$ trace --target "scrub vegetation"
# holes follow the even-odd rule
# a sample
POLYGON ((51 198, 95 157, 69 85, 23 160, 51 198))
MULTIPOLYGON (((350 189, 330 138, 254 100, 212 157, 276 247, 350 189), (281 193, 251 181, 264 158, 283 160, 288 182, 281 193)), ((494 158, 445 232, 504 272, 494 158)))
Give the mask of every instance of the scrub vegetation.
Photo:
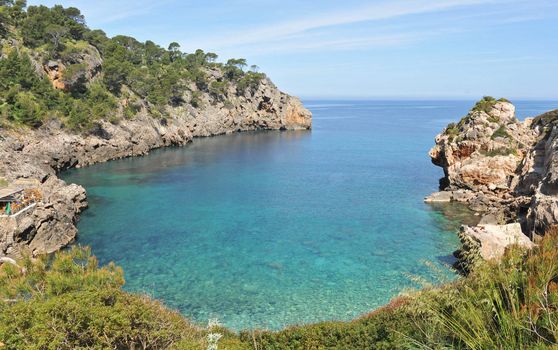
POLYGON ((242 95, 258 86, 265 74, 259 72, 255 65, 246 71, 247 63, 245 59, 231 59, 224 63, 217 62, 217 54, 200 50, 188 54, 181 52, 179 44, 172 42, 166 50, 151 41, 141 42, 131 37, 120 35, 110 38, 101 30, 93 30, 87 27, 84 17, 77 8, 57 6, 50 8, 43 6, 26 6, 26 1, 16 0, 0 1, 0 38, 1 42, 0 77, 0 127, 19 126, 38 127, 53 118, 59 119, 71 129, 86 130, 92 126, 95 120, 103 119, 115 122, 122 118, 131 118, 142 109, 154 116, 165 116, 168 108, 189 105, 200 107, 200 94, 205 93, 212 95, 214 103, 225 101, 228 95, 242 95))
POLYGON ((0 266, 0 347, 7 349, 74 349, 78 348, 149 349, 205 349, 209 347, 224 349, 411 349, 550 349, 558 344, 558 229, 551 229, 535 249, 527 251, 512 247, 500 262, 483 262, 478 260, 467 276, 440 287, 431 287, 395 298, 389 305, 349 322, 328 322, 292 327, 277 332, 250 330, 237 334, 215 325, 208 327, 195 325, 182 316, 147 297, 124 292, 121 288, 124 283, 123 271, 114 264, 100 268, 88 248, 75 247, 67 251, 34 259, 26 258, 19 261, 17 266, 6 262, 0 266))

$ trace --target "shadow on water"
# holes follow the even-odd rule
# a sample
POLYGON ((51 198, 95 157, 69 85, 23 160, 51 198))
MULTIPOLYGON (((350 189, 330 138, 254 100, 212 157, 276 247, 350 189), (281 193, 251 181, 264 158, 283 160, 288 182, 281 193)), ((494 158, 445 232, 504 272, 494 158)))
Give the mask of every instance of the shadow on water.
MULTIPOLYGON (((287 144, 291 148, 299 142, 311 137, 311 131, 305 130, 297 130, 295 131, 251 131, 222 136, 196 138, 192 143, 182 147, 170 147, 152 150, 148 155, 140 157, 132 157, 95 165, 95 171, 85 172, 75 169, 68 170, 64 174, 64 178, 71 180, 74 173, 79 172, 80 181, 86 183, 90 186, 100 185, 107 186, 106 173, 110 173, 110 182, 113 186, 130 185, 138 186, 150 184, 155 180, 149 174, 157 175, 164 171, 170 170, 174 168, 192 166, 205 166, 218 163, 223 158, 233 156, 239 161, 264 156, 267 152, 271 157, 279 149, 287 144), (98 178, 98 183, 94 180, 98 178)), ((99 198, 90 198, 90 200, 99 200, 99 198)))
MULTIPOLYGON (((436 225, 443 231, 451 232, 457 234, 461 225, 468 225, 472 226, 477 225, 480 220, 480 216, 477 215, 464 204, 460 203, 452 202, 450 203, 427 203, 426 205, 430 210, 436 225)), ((453 254, 446 255, 438 256, 435 258, 441 263, 448 266, 452 266, 457 260, 453 254)))

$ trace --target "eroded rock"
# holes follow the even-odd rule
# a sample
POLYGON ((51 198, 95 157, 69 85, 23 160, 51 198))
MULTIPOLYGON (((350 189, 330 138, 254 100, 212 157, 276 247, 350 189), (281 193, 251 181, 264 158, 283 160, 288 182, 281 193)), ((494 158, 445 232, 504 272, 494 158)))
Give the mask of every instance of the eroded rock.
POLYGON ((498 259, 502 257, 508 247, 512 245, 516 245, 530 249, 535 245, 522 231, 519 223, 511 223, 513 224, 499 225, 488 224, 473 226, 462 226, 459 235, 463 245, 463 254, 467 256, 471 256, 478 253, 484 260, 498 259))

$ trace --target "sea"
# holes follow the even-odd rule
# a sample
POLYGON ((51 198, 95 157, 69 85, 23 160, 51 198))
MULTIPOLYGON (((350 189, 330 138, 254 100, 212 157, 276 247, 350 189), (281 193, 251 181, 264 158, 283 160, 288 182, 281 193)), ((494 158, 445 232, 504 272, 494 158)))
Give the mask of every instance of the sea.
MULTIPOLYGON (((430 206, 422 201, 424 197, 437 190, 442 169, 431 164, 428 151, 434 144, 434 138, 448 123, 458 121, 474 105, 474 101, 389 101, 305 100, 304 105, 314 113, 312 131, 271 131, 251 132, 197 139, 187 146, 157 150, 146 156, 113 161, 64 172, 64 180, 85 186, 90 206, 81 216, 76 244, 89 246, 103 265, 113 261, 124 269, 125 290, 154 297, 201 325, 215 319, 230 329, 279 329, 291 325, 331 320, 349 320, 376 309, 399 295, 427 285, 444 283, 457 277, 450 266, 459 243, 456 233, 460 224, 474 222, 477 218, 464 207, 453 205, 430 206)), ((558 107, 558 101, 514 101, 520 120, 558 107)))

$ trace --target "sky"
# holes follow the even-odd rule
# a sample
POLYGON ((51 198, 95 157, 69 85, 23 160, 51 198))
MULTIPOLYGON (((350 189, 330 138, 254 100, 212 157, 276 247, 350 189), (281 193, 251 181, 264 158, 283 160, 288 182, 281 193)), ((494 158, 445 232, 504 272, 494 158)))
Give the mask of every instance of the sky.
POLYGON ((414 98, 418 99, 439 98, 477 98, 484 95, 514 99, 558 99, 558 0, 282 0, 215 0, 211 1, 175 0, 30 0, 28 4, 75 6, 81 9, 90 28, 103 30, 110 36, 121 34, 133 36, 141 41, 152 40, 165 48, 172 41, 179 42, 182 51, 192 52, 199 48, 217 53, 223 62, 232 57, 247 59, 249 64, 256 64, 284 91, 305 98, 414 98))

